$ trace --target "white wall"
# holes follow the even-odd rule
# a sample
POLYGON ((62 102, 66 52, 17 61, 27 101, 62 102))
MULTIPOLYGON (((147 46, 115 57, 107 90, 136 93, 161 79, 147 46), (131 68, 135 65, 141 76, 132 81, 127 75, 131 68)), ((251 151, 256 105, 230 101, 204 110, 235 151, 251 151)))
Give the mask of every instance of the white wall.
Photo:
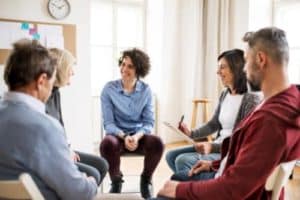
POLYGON ((76 42, 77 46, 77 66, 75 69, 75 76, 73 77, 71 86, 65 88, 61 90, 62 98, 62 105, 66 131, 74 149, 90 152, 92 151, 92 147, 91 143, 92 139, 91 105, 90 68, 89 55, 90 57, 89 48, 89 0, 69 0, 71 7, 71 14, 64 20, 60 20, 60 21, 52 19, 47 12, 47 0, 0 0, 0 18, 37 21, 46 22, 60 23, 75 24, 77 28, 77 38, 76 42))

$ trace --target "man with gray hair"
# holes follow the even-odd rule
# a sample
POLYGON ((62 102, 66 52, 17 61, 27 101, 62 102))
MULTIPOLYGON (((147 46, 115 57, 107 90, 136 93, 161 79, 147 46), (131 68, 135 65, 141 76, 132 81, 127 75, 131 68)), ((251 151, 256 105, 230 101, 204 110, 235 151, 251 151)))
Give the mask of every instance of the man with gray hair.
MULTIPOLYGON (((300 90, 294 85, 289 84, 287 73, 287 68, 289 57, 289 48, 284 31, 274 27, 267 27, 254 32, 246 33, 243 39, 247 44, 246 53, 246 62, 244 70, 246 71, 248 81, 254 90, 261 90, 264 96, 263 102, 239 124, 236 128, 228 143, 224 141, 222 145, 222 160, 225 156, 228 160, 220 165, 224 167, 220 177, 206 181, 193 181, 185 182, 167 181, 164 186, 159 192, 159 199, 165 199, 174 198, 182 200, 211 199, 218 200, 231 199, 271 199, 271 192, 267 192, 264 187, 266 180, 276 166, 283 162, 286 162, 300 158, 300 90)), ((210 168, 204 170, 217 170, 221 163, 216 161, 210 168)), ((284 199, 284 194, 281 193, 280 199, 284 199)))
POLYGON ((70 156, 70 152, 63 133, 64 131, 58 121, 45 113, 45 103, 50 95, 55 78, 56 68, 55 70, 56 62, 49 54, 48 50, 42 46, 35 40, 22 40, 14 44, 14 48, 9 56, 4 73, 4 78, 9 90, 4 96, 0 103, 0 180, 17 179, 20 174, 25 172, 30 174, 39 188, 44 197, 51 200, 64 199, 90 200, 96 195, 97 187, 96 181, 93 177, 89 177, 79 172, 70 156))

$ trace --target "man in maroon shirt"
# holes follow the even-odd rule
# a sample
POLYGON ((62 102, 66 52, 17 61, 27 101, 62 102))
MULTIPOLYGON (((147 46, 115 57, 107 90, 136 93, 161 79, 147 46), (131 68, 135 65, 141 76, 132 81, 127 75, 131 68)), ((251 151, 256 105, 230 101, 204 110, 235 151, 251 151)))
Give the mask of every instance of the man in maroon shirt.
MULTIPOLYGON (((281 163, 300 158, 300 90, 295 86, 288 83, 287 68, 289 57, 289 48, 284 31, 274 27, 270 27, 253 32, 246 33, 243 39, 247 44, 245 59, 246 59, 245 70, 249 82, 251 87, 256 90, 261 89, 265 98, 262 103, 238 125, 230 139, 230 143, 223 143, 224 149, 228 149, 223 154, 227 160, 224 164, 224 168, 219 177, 211 180, 203 181, 191 181, 187 182, 167 181, 162 189, 158 193, 160 199, 200 200, 203 199, 225 200, 258 199, 271 199, 271 192, 267 192, 264 188, 265 182, 275 167, 281 163)), ((215 166, 221 162, 216 162, 209 165, 198 166, 198 170, 216 170, 215 166)), ((284 199, 283 191, 279 199, 284 199)))

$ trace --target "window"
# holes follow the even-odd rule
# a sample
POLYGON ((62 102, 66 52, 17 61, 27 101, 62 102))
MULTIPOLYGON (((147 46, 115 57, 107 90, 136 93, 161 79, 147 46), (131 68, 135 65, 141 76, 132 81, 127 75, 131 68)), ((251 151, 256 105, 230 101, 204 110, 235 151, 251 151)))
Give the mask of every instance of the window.
POLYGON ((296 0, 275 0, 274 3, 274 25, 281 28, 286 32, 290 48, 290 58, 288 70, 290 81, 293 83, 300 83, 300 29, 298 25, 298 21, 300 18, 300 1, 296 0))
POLYGON ((118 63, 117 62, 121 51, 128 48, 136 47, 144 49, 145 27, 145 4, 144 0, 91 0, 90 33, 91 63, 91 83, 93 96, 98 96, 106 82, 115 79, 119 77, 118 63))

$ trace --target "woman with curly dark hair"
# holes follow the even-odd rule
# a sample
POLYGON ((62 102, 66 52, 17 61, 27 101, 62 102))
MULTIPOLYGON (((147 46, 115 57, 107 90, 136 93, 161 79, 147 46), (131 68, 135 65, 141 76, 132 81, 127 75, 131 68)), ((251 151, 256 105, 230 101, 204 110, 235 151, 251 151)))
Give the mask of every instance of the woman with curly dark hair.
POLYGON ((152 100, 152 93, 150 87, 139 78, 143 78, 149 73, 150 67, 149 56, 139 49, 135 49, 125 50, 119 60, 119 64, 121 79, 108 82, 103 89, 101 96, 101 100, 103 123, 106 134, 100 145, 100 153, 109 162, 109 174, 112 182, 111 186, 110 193, 120 193, 122 188, 122 173, 120 170, 120 156, 124 153, 132 152, 141 154, 145 156, 144 161, 144 166, 140 182, 140 189, 142 197, 146 199, 152 196, 152 186, 151 179, 155 169, 160 161, 163 151, 164 146, 160 138, 151 134, 154 123, 154 116, 152 100))

